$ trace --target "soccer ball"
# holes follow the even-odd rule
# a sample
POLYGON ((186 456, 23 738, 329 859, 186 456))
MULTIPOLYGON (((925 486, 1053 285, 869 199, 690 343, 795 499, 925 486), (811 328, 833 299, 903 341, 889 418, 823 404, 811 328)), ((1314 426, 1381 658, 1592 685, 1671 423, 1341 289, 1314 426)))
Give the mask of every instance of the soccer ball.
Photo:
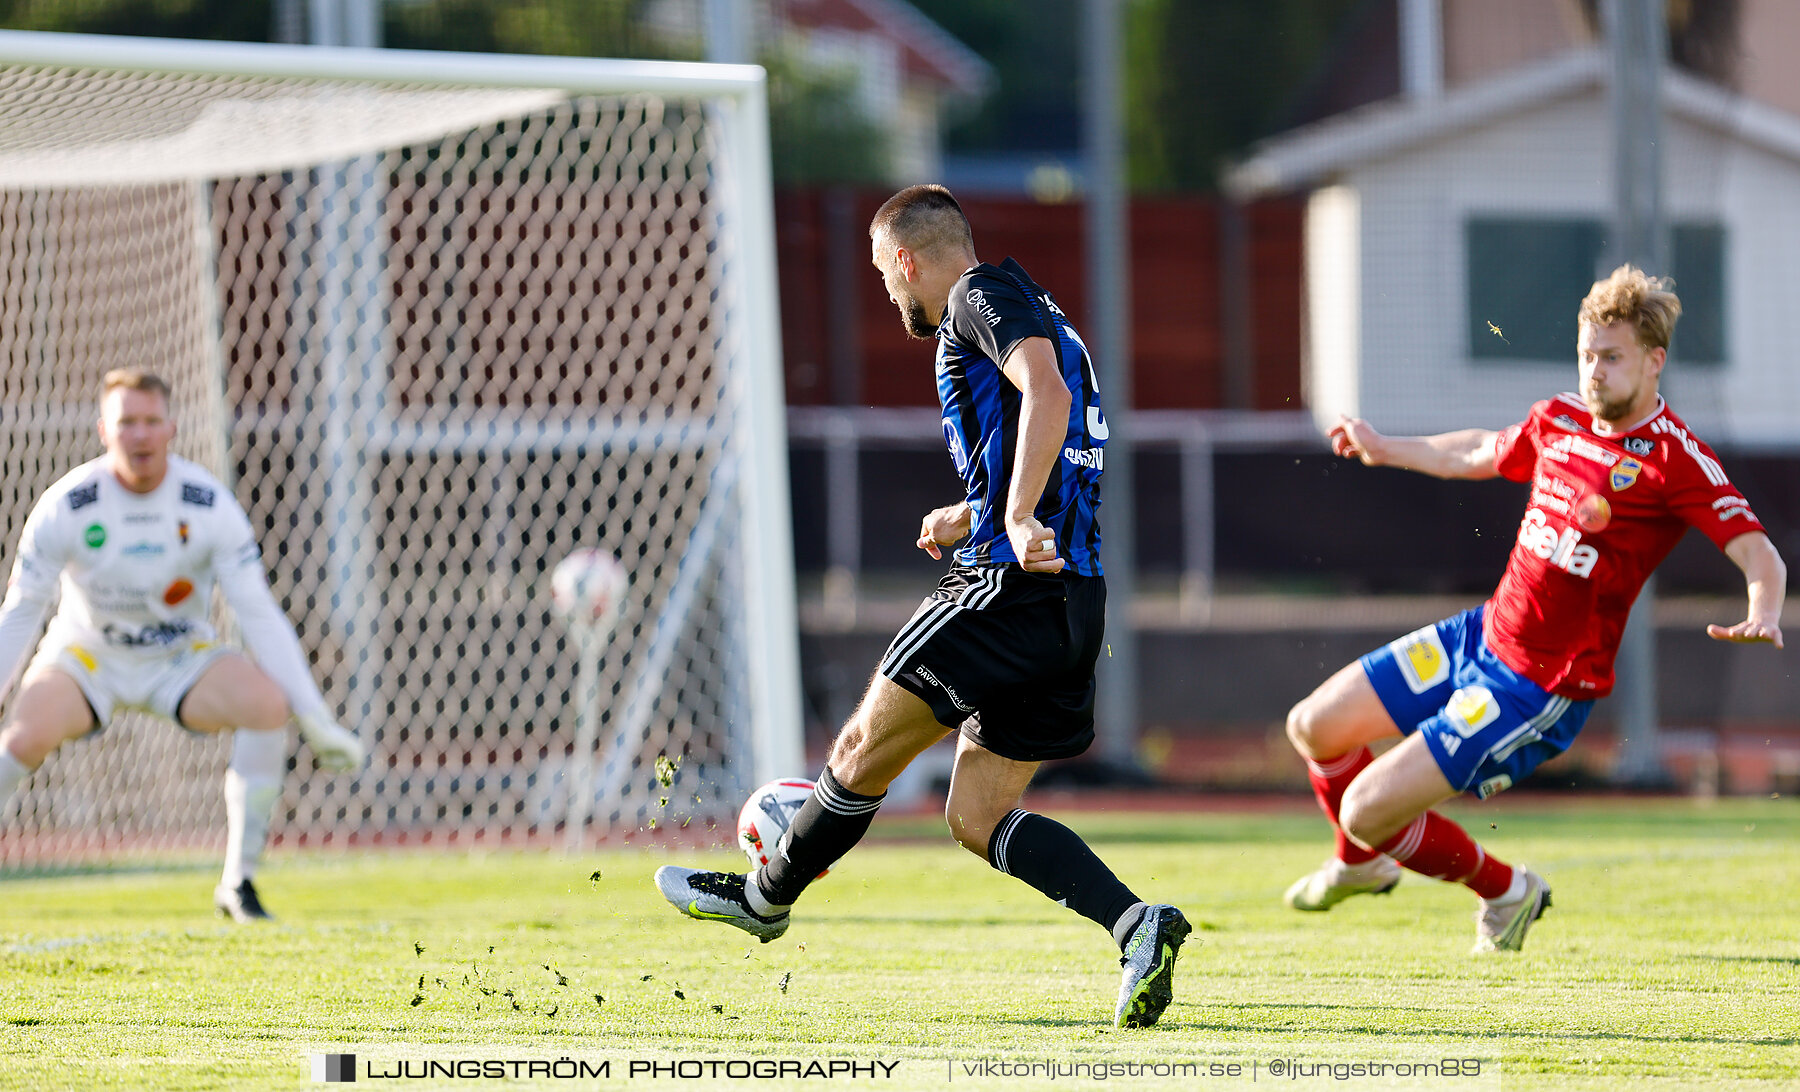
POLYGON ((583 548, 572 553, 554 567, 551 577, 551 602, 557 613, 570 625, 605 629, 615 620, 622 606, 628 583, 628 576, 622 564, 611 554, 595 548, 583 548))
MULTIPOLYGON (((753 791, 739 813, 737 831, 738 844, 747 856, 752 870, 767 865, 781 837, 786 833, 798 811, 814 790, 814 782, 805 779, 788 778, 772 781, 753 791)), ((824 876, 828 870, 818 873, 824 876)))

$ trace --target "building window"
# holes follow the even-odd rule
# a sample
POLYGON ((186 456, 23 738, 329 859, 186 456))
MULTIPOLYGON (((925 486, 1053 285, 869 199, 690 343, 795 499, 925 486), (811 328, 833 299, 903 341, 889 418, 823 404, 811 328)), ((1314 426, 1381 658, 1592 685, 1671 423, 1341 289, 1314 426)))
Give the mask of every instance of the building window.
MULTIPOLYGON (((1469 353, 1475 361, 1566 361, 1574 359, 1578 307, 1597 276, 1606 247, 1606 225, 1597 218, 1519 218, 1473 217, 1465 223, 1469 353)), ((1684 307, 1670 355, 1683 363, 1720 364, 1726 359, 1724 304, 1725 229, 1717 224, 1683 222, 1671 226, 1672 274, 1684 307)))
POLYGON ((1672 269, 1676 291, 1683 304, 1683 313, 1677 324, 1670 351, 1675 362, 1697 364, 1723 364, 1727 358, 1724 279, 1726 236, 1724 226, 1717 224, 1679 223, 1671 229, 1672 269))

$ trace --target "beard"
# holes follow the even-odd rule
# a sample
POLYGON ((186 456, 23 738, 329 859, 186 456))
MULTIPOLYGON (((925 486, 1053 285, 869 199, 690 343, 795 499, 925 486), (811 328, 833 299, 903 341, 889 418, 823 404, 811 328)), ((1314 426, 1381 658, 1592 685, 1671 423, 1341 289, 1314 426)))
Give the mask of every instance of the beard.
POLYGON ((1608 399, 1601 391, 1585 386, 1582 391, 1582 399, 1592 415, 1597 419, 1616 424, 1631 410, 1633 403, 1633 396, 1628 393, 1608 399))
POLYGON ((915 339, 931 339, 937 336, 937 326, 930 321, 926 312, 922 305, 917 299, 906 297, 900 307, 903 326, 908 336, 915 339))

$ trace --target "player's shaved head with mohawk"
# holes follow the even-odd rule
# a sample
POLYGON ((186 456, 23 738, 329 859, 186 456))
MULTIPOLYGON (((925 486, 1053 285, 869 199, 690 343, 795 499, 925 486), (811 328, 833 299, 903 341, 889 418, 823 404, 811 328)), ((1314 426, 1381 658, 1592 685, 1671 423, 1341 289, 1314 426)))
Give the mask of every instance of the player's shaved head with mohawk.
POLYGON ((884 202, 872 220, 870 230, 873 263, 882 274, 890 300, 899 308, 906 333, 915 338, 933 338, 945 309, 948 293, 961 275, 976 262, 970 226, 960 206, 945 186, 923 183, 903 189, 884 202))
POLYGON ((875 214, 870 226, 871 240, 886 238, 894 245, 931 255, 974 255, 974 248, 969 223, 958 202, 944 186, 935 184, 909 186, 890 197, 875 214))

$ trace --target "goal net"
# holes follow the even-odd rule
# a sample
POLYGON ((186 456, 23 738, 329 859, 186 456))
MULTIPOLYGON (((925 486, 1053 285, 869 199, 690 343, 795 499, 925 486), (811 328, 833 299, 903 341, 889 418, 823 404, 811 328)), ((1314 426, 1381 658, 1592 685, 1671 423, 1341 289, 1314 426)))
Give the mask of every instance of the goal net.
MULTIPOLYGON (((29 506, 63 472, 97 455, 98 378, 114 366, 147 365, 173 382, 179 450, 230 481, 259 533, 273 590, 294 623, 333 711, 371 744, 372 763, 356 777, 321 774, 299 746, 274 829, 288 843, 558 838, 719 818, 759 779, 800 772, 798 676, 763 91, 759 70, 718 66, 250 46, 0 33, 0 565, 9 570, 29 506), (617 626, 584 646, 549 612, 548 571, 571 550, 593 546, 617 555, 632 575, 617 626)), ((196 850, 222 843, 224 742, 131 714, 54 754, 0 813, 0 868, 41 867, 74 857, 196 850)))

